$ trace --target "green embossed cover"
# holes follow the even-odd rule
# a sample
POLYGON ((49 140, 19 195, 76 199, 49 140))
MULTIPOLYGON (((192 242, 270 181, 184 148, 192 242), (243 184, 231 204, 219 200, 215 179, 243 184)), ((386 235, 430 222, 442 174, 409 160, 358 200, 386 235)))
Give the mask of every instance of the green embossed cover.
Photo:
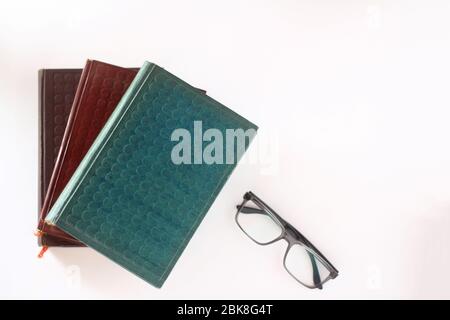
MULTIPOLYGON (((156 65, 146 62, 141 69, 48 215, 46 222, 57 226, 155 286, 161 287, 204 216, 234 168, 236 162, 228 164, 225 153, 230 151, 226 144, 226 129, 242 129, 257 132, 255 125, 156 65), (213 134, 203 139, 198 137, 200 123, 200 133, 212 128, 223 134, 222 149, 218 148, 209 155, 218 156, 223 153, 223 165, 218 157, 213 163, 195 157, 203 150, 211 150, 211 142, 222 142, 213 134), (183 146, 191 145, 191 152, 186 148, 180 151, 181 135, 171 140, 174 129, 185 129, 181 132, 191 134, 192 140, 183 139, 183 146), (191 163, 174 164, 171 157, 175 150, 186 159, 192 159, 191 163)), ((245 139, 245 149, 250 142, 251 135, 245 139)), ((232 147, 235 152, 240 144, 236 141, 236 145, 232 147)))

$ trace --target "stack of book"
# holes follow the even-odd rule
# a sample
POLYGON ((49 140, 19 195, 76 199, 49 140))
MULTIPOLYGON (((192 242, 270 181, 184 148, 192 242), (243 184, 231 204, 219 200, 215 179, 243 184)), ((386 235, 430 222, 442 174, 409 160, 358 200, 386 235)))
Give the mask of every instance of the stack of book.
POLYGON ((51 246, 89 246, 153 285, 161 287, 195 231, 235 167, 257 130, 255 125, 210 97, 202 90, 193 87, 157 65, 147 62, 140 68, 124 68, 89 59, 83 69, 43 69, 39 71, 39 106, 40 110, 39 129, 39 214, 37 235, 42 248, 40 256, 51 246))

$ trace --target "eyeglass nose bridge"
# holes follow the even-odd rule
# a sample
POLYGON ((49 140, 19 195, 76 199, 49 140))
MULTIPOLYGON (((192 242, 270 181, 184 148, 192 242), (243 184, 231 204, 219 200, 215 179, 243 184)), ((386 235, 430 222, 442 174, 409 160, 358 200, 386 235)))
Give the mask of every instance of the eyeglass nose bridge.
POLYGON ((284 229, 284 233, 282 237, 288 242, 289 246, 289 247, 296 243, 300 243, 305 244, 305 241, 307 241, 293 226, 286 222, 282 223, 284 229))

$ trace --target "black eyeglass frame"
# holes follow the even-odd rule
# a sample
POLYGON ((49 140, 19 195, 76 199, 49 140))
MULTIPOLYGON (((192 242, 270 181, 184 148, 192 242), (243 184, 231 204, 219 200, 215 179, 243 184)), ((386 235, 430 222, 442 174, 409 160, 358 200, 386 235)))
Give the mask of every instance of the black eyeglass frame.
MULTIPOLYGON (((249 190, 244 196, 243 202, 237 206, 238 211, 235 216, 235 220, 240 229, 254 242, 260 245, 268 245, 283 239, 287 241, 288 245, 283 260, 284 269, 298 282, 304 286, 311 289, 322 289, 322 285, 329 280, 338 277, 339 272, 323 254, 304 236, 294 227, 280 216, 263 201, 249 190), (330 273, 323 281, 316 283, 316 276, 314 273, 314 279, 315 285, 313 286, 306 284, 298 279, 286 266, 286 259, 289 251, 295 244, 303 246, 311 256, 311 254, 323 264, 327 268, 330 273), (239 213, 246 214, 257 213, 265 213, 269 214, 271 219, 281 227, 282 231, 279 237, 265 243, 259 242, 249 235, 241 225, 238 220, 239 213), (252 201, 264 211, 262 212, 258 209, 244 206, 248 201, 252 201)), ((313 268, 315 274, 317 272, 317 268, 313 268)), ((314 266, 315 263, 313 259, 311 259, 314 266)))

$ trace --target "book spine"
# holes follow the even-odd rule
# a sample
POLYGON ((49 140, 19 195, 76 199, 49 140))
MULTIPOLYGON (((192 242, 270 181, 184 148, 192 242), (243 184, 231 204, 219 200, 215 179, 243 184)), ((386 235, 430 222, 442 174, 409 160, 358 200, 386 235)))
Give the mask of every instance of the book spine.
POLYGON ((141 87, 146 81, 156 66, 146 61, 123 96, 115 109, 95 140, 59 197, 56 201, 45 220, 49 225, 57 225, 57 222, 68 203, 85 177, 90 168, 95 162, 99 154, 102 150, 104 146, 121 122, 123 117, 128 111, 141 87))
POLYGON ((45 69, 38 70, 38 133, 39 131, 38 140, 38 194, 38 222, 39 220, 39 215, 42 205, 43 201, 44 183, 44 170, 43 166, 44 162, 43 146, 44 138, 44 132, 43 132, 45 128, 44 123, 44 117, 43 113, 45 93, 44 95, 45 69))
MULTIPOLYGON (((40 213, 44 199, 44 190, 45 176, 44 172, 45 168, 43 168, 44 162, 44 150, 43 146, 45 134, 44 115, 45 94, 44 90, 45 86, 45 70, 41 68, 38 72, 38 133, 39 131, 38 138, 38 201, 37 222, 39 225, 40 217, 40 213)), ((43 245, 42 239, 41 237, 37 237, 39 247, 43 245)))

